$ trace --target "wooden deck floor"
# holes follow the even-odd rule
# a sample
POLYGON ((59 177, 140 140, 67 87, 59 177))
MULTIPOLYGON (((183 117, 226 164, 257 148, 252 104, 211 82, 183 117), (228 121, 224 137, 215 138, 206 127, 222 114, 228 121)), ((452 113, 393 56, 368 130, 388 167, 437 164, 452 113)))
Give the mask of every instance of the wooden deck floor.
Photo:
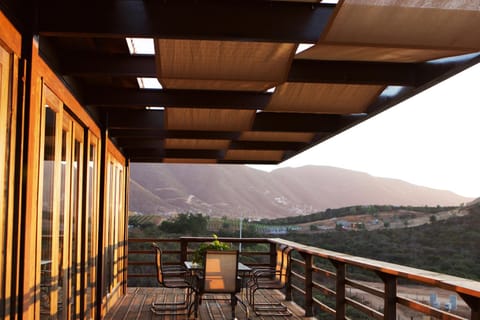
MULTIPOLYGON (((176 320, 185 319, 185 316, 161 316, 153 314, 150 309, 152 301, 161 301, 166 297, 170 297, 167 299, 174 299, 182 297, 181 291, 176 292, 176 295, 171 295, 172 289, 156 288, 144 288, 138 287, 136 288, 128 288, 127 295, 121 298, 114 307, 109 310, 105 319, 125 320, 142 319, 157 319, 176 320)), ((302 319, 303 310, 295 304, 283 301, 283 295, 278 291, 270 291, 260 292, 260 297, 263 302, 281 301, 285 303, 293 314, 292 316, 267 316, 261 317, 257 316, 250 311, 250 319, 255 320, 297 320, 302 319)), ((199 311, 199 320, 226 320, 231 318, 230 309, 230 305, 226 302, 211 300, 207 300, 201 303, 199 311)), ((247 319, 246 315, 245 308, 241 303, 238 303, 236 309, 236 318, 239 320, 247 319)))

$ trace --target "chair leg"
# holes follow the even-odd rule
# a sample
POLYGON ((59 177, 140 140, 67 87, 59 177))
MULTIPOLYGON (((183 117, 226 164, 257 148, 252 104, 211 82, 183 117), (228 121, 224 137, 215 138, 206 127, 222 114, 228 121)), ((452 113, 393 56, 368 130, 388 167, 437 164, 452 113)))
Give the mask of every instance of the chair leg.
POLYGON ((195 292, 194 303, 194 319, 197 319, 198 317, 199 300, 201 299, 201 294, 199 292, 195 292))
POLYGON ((237 303, 237 299, 236 294, 233 294, 232 292, 231 297, 231 308, 232 316, 232 320, 235 319, 235 308, 237 303))

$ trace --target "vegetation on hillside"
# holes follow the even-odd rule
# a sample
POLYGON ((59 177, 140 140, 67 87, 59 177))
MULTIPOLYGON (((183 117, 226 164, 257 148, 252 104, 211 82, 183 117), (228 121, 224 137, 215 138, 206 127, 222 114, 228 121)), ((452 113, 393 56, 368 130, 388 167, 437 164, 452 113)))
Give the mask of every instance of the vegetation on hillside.
POLYGON ((433 221, 429 224, 417 227, 398 229, 387 229, 371 231, 356 231, 350 232, 340 231, 310 234, 302 233, 291 233, 282 237, 295 241, 339 252, 425 269, 472 279, 480 280, 480 246, 480 206, 472 207, 470 214, 462 217, 455 217, 447 220, 433 221))
MULTIPOLYGON (((297 242, 335 251, 439 272, 477 280, 480 280, 480 250, 478 244, 480 240, 480 206, 471 207, 469 215, 437 221, 433 213, 451 208, 440 208, 418 207, 414 210, 429 210, 424 212, 432 213, 430 223, 422 226, 409 228, 393 229, 345 231, 338 229, 327 232, 289 232, 280 236, 297 242)), ((147 218, 140 221, 147 221, 141 225, 131 225, 130 232, 130 237, 175 238, 181 236, 211 236, 213 231, 221 237, 233 236, 238 237, 238 221, 225 218, 210 218, 201 214, 187 213, 179 215, 173 219, 164 221, 159 225, 149 222, 147 218)), ((363 210, 380 211, 399 208, 413 210, 412 207, 370 206, 358 206, 325 211, 322 215, 323 219, 327 219, 335 212, 341 215, 364 214, 363 210)), ((263 237, 266 235, 256 231, 258 223, 244 221, 243 228, 243 237, 263 237)), ((292 218, 286 221, 291 225, 313 219, 313 215, 292 218)), ((275 224, 280 224, 279 219, 275 219, 275 224)))
POLYGON ((380 212, 387 212, 405 210, 427 213, 431 213, 432 214, 453 209, 457 207, 444 207, 438 206, 434 207, 426 206, 421 207, 415 206, 402 206, 380 205, 371 205, 369 206, 352 206, 335 209, 327 209, 323 211, 306 215, 295 216, 275 219, 262 219, 259 223, 271 225, 288 225, 305 223, 328 219, 335 217, 343 217, 347 216, 369 214, 374 215, 380 212))

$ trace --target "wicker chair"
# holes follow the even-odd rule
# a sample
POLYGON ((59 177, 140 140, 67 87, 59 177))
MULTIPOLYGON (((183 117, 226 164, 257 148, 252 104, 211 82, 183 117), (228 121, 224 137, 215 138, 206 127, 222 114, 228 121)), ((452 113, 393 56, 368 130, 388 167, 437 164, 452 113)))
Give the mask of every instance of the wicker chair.
MULTIPOLYGON (((238 251, 234 250, 222 251, 218 251, 208 250, 205 254, 205 260, 202 272, 196 274, 193 288, 195 292, 194 314, 197 319, 198 307, 202 300, 202 296, 205 294, 230 294, 230 298, 231 310, 232 319, 235 319, 235 308, 238 300, 236 294, 240 292, 241 288, 241 280, 238 276, 238 251)), ((214 300, 223 300, 225 299, 217 298, 214 300)))
POLYGON ((155 242, 151 245, 155 251, 155 262, 157 274, 157 280, 160 285, 166 288, 179 289, 183 289, 184 293, 183 300, 180 301, 152 302, 151 310, 154 314, 161 315, 189 315, 193 304, 191 298, 193 291, 190 283, 187 278, 188 274, 186 269, 179 265, 177 266, 165 266, 162 261, 162 250, 155 242))

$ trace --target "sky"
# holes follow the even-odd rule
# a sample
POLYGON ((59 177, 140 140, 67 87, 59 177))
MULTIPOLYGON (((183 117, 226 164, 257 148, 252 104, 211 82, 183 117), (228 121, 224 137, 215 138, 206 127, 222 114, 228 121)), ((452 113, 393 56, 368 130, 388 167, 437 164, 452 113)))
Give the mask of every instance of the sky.
POLYGON ((369 173, 374 176, 393 178, 419 185, 442 190, 448 190, 467 197, 480 197, 480 63, 405 101, 318 145, 276 166, 267 165, 251 166, 257 169, 269 171, 283 167, 296 167, 308 165, 326 165, 369 173))

